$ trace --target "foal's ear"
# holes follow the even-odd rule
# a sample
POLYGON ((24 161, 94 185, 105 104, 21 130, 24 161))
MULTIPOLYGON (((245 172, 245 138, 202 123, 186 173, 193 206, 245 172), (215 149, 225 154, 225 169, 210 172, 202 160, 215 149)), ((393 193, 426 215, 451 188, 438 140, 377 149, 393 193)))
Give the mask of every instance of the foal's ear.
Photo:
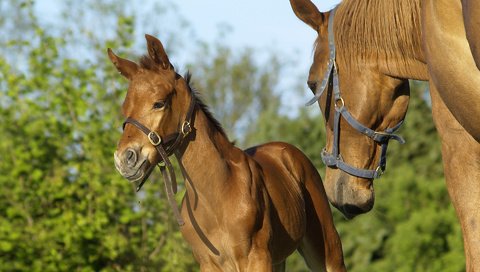
POLYGON ((325 20, 325 15, 319 11, 317 7, 309 0, 290 0, 291 5, 293 10, 295 14, 298 18, 318 32, 320 27, 324 24, 325 20))
POLYGON ((170 63, 167 55, 161 42, 156 38, 150 35, 146 34, 145 33, 145 37, 147 41, 147 46, 149 55, 152 60, 153 60, 164 69, 167 69, 173 66, 170 63))
POLYGON ((125 77, 130 80, 131 80, 134 75, 138 72, 138 65, 135 63, 129 60, 121 58, 114 54, 112 50, 109 47, 107 51, 110 59, 120 73, 125 77))

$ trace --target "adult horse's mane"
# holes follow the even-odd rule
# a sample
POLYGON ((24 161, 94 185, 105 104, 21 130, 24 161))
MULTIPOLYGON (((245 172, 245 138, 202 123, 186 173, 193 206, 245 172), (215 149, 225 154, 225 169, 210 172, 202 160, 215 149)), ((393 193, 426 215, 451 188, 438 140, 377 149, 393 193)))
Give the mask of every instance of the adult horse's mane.
POLYGON ((337 50, 342 53, 348 62, 353 63, 357 63, 374 58, 381 61, 387 62, 393 58, 402 64, 408 64, 406 60, 413 57, 415 52, 421 52, 420 35, 421 35, 420 18, 420 0, 345 0, 339 4, 337 12, 335 14, 335 35, 337 50))
MULTIPOLYGON (((209 107, 205 104, 201 98, 201 93, 192 86, 191 81, 192 75, 188 70, 184 76, 184 78, 192 95, 192 98, 195 99, 195 102, 204 113, 207 118, 217 131, 227 138, 228 138, 226 133, 220 123, 213 115, 209 109, 209 107)), ((161 69, 155 61, 145 54, 140 60, 140 66, 144 69, 152 71, 158 71, 161 69)))

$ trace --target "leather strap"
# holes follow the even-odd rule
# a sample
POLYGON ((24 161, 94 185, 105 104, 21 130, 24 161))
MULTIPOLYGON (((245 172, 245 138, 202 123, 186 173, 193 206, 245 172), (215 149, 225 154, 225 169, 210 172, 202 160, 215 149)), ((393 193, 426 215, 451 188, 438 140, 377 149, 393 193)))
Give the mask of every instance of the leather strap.
MULTIPOLYGON (((179 147, 183 141, 192 130, 192 126, 191 124, 195 107, 195 98, 192 96, 189 108, 186 114, 184 121, 181 125, 179 131, 165 137, 165 142, 163 142, 161 136, 156 132, 151 130, 135 119, 131 117, 127 117, 123 124, 123 128, 125 129, 126 124, 132 124, 146 135, 151 144, 155 147, 162 160, 158 165, 163 177, 168 201, 172 209, 177 221, 180 226, 184 226, 184 221, 181 215, 174 196, 177 191, 177 185, 176 178, 173 166, 169 158, 179 147), (163 162, 164 165, 159 165, 163 162)), ((143 181, 136 187, 137 193, 146 181, 143 181)))
POLYGON ((341 95, 339 85, 338 71, 335 63, 336 53, 333 28, 335 9, 330 12, 328 27, 329 51, 330 51, 329 60, 327 64, 327 69, 324 75, 322 82, 315 91, 315 96, 305 105, 311 105, 318 101, 324 92, 331 78, 332 80, 335 110, 333 129, 334 137, 333 141, 332 152, 330 153, 324 148, 321 153, 322 160, 326 166, 333 168, 337 168, 351 175, 364 178, 371 179, 379 178, 384 172, 386 168, 386 154, 389 140, 396 140, 402 144, 406 141, 400 136, 393 133, 398 130, 403 122, 403 120, 393 127, 380 132, 371 129, 358 122, 347 109, 344 101, 341 95), (352 127, 359 132, 367 136, 377 143, 381 145, 381 152, 379 162, 375 170, 358 168, 344 162, 340 152, 340 121, 342 117, 352 127))

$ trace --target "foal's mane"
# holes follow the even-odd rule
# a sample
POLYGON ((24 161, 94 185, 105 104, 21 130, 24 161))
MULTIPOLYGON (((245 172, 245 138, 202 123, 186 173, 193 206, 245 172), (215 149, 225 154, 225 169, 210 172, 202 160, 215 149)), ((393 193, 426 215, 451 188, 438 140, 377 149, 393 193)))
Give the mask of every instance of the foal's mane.
MULTIPOLYGON (((196 104, 205 115, 209 121, 218 132, 227 138, 228 138, 226 133, 220 123, 213 115, 206 104, 202 101, 200 92, 193 87, 192 86, 191 81, 192 75, 188 70, 184 76, 184 79, 186 82, 193 99, 195 100, 196 104)), ((140 60, 140 67, 147 70, 154 71, 158 71, 161 69, 157 63, 147 55, 143 55, 140 60)), ((179 78, 179 74, 175 71, 175 72, 179 78)))
POLYGON ((393 58, 402 64, 406 64, 406 59, 411 58, 417 53, 421 51, 420 36, 421 38, 420 13, 420 0, 345 0, 339 4, 338 10, 335 15, 335 32, 336 46, 340 52, 345 55, 346 60, 352 63, 358 63, 360 59, 364 61, 374 58, 380 60, 387 60, 393 58))
POLYGON ((226 133, 224 129, 220 123, 213 115, 209 108, 203 101, 201 98, 201 94, 198 90, 193 87, 192 88, 191 80, 192 76, 190 72, 188 70, 184 76, 184 78, 191 92, 193 99, 195 99, 196 103, 202 111, 203 111, 207 118, 217 131, 227 138, 228 138, 226 133))

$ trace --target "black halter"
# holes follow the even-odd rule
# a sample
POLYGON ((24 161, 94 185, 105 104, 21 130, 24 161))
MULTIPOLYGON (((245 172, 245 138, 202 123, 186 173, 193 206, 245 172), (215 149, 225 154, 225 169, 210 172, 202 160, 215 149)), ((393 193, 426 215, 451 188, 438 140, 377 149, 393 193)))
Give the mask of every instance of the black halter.
POLYGON ((405 142, 403 138, 393 133, 402 125, 403 120, 393 127, 381 132, 375 131, 363 125, 354 118, 349 112, 346 107, 340 92, 338 74, 335 61, 336 55, 333 28, 333 21, 335 10, 334 8, 330 13, 328 27, 328 33, 330 57, 322 82, 315 91, 315 97, 305 104, 308 106, 317 102, 325 90, 331 76, 333 79, 333 89, 335 110, 333 130, 334 138, 331 154, 324 148, 321 154, 322 160, 326 166, 333 168, 337 168, 351 175, 363 178, 371 179, 378 178, 383 174, 386 168, 386 155, 389 139, 396 140, 403 144, 405 142), (340 122, 340 117, 342 117, 355 129, 359 132, 369 137, 377 143, 381 145, 381 153, 379 163, 375 170, 367 169, 361 169, 348 164, 344 162, 339 150, 340 122))
MULTIPOLYGON (((165 184, 165 188, 168 200, 179 225, 184 225, 184 222, 181 216, 174 197, 177 191, 177 187, 175 174, 173 166, 169 158, 180 146, 183 141, 192 130, 192 119, 195 106, 195 98, 192 96, 189 108, 185 117, 184 121, 181 125, 178 132, 165 136, 163 141, 158 133, 149 129, 138 121, 130 117, 126 118, 123 124, 123 128, 125 128, 126 124, 132 124, 144 133, 147 137, 150 143, 154 146, 163 160, 158 164, 163 176, 165 184), (169 169, 167 174, 167 172, 165 168, 169 169)), ((145 182, 146 179, 137 186, 137 191, 139 191, 145 182)))

